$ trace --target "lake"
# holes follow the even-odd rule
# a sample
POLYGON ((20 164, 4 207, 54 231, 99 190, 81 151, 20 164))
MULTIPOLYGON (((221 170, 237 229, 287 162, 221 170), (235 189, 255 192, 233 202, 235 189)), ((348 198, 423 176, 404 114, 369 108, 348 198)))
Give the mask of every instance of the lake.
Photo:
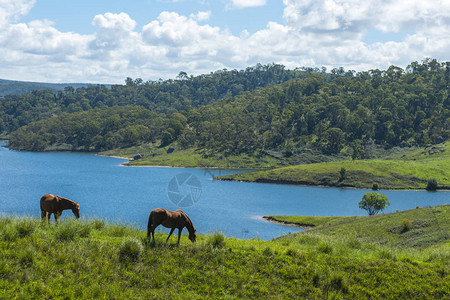
MULTIPOLYGON (((263 215, 275 214, 282 215, 308 215, 315 216, 366 215, 365 211, 358 208, 358 203, 366 190, 313 187, 214 181, 212 177, 237 172, 232 170, 171 168, 155 167, 125 167, 120 165, 127 160, 80 153, 38 153, 13 151, 0 146, 0 214, 40 217, 39 199, 43 194, 50 193, 66 197, 80 203, 82 217, 89 218, 97 217, 108 221, 128 223, 145 230, 149 213, 153 208, 162 207, 171 210, 181 209, 188 214, 200 234, 211 233, 219 230, 228 236, 240 238, 258 238, 266 240, 301 230, 297 228, 273 224, 261 219, 263 215)), ((450 193, 442 191, 433 193, 424 191, 380 191, 388 196, 391 205, 384 212, 391 212, 426 206, 432 206, 450 203, 450 193)), ((74 218, 71 211, 64 211, 63 218, 74 218)), ((169 233, 167 229, 157 228, 161 231, 169 233)))

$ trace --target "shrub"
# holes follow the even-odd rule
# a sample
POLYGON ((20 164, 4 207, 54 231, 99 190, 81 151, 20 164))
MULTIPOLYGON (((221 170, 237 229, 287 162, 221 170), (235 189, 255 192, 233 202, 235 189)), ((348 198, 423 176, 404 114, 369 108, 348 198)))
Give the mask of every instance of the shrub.
POLYGON ((438 184, 436 179, 433 178, 428 180, 426 190, 429 191, 436 191, 437 189, 438 184))
POLYGON ((211 235, 209 235, 206 241, 206 245, 208 245, 212 247, 213 248, 223 248, 225 245, 225 237, 222 233, 218 232, 211 235))
POLYGON ((374 183, 372 187, 372 191, 373 190, 375 191, 379 189, 379 187, 378 183, 374 183))
POLYGON ((339 181, 343 181, 346 177, 346 169, 343 167, 341 167, 339 174, 340 172, 340 176, 339 181))
POLYGON ((130 262, 134 262, 138 260, 144 250, 142 243, 137 239, 135 238, 127 238, 121 245, 119 249, 119 258, 121 261, 130 262))
POLYGON ((410 230, 412 226, 412 224, 411 220, 410 220, 406 218, 401 221, 401 233, 406 232, 410 230))

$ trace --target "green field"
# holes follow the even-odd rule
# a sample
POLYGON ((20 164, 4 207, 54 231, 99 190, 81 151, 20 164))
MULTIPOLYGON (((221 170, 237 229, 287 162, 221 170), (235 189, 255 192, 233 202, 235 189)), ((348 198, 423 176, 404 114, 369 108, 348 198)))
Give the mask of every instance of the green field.
POLYGON ((380 189, 424 189, 427 185, 427 181, 432 178, 436 179, 440 189, 450 189, 450 156, 449 143, 447 143, 425 149, 421 149, 403 154, 394 155, 383 159, 369 160, 341 161, 322 163, 300 165, 270 170, 224 176, 217 179, 224 180, 229 180, 255 182, 315 185, 343 187, 370 188, 376 183, 380 189), (345 178, 341 176, 340 172, 343 167, 345 171, 345 178), (428 154, 430 150, 436 152, 432 155, 428 154))
POLYGON ((131 159, 138 153, 142 154, 144 158, 124 164, 128 166, 167 166, 171 167, 206 168, 254 169, 271 169, 295 164, 341 160, 346 158, 343 156, 328 156, 321 154, 317 151, 313 153, 304 153, 296 154, 288 158, 283 156, 281 152, 269 151, 262 155, 250 155, 245 153, 237 155, 225 155, 218 153, 214 153, 204 150, 191 148, 187 149, 179 149, 176 143, 174 145, 176 150, 171 153, 167 153, 168 147, 158 147, 156 143, 150 143, 123 149, 116 149, 99 153, 102 155, 117 156, 131 159))
POLYGON ((397 251, 405 250, 435 248, 441 245, 446 251, 447 259, 450 258, 450 246, 449 242, 450 238, 450 205, 444 205, 444 206, 419 208, 396 213, 382 214, 371 216, 333 217, 295 216, 267 216, 276 221, 285 222, 302 226, 308 226, 312 228, 305 233, 287 236, 280 238, 283 240, 289 240, 296 241, 298 238, 303 239, 305 235, 349 240, 353 239, 359 242, 383 245, 397 249, 397 251))
POLYGON ((156 245, 146 243, 145 232, 120 224, 109 224, 100 220, 66 220, 57 226, 44 224, 37 219, 0 217, 0 299, 74 298, 143 299, 153 298, 214 299, 308 298, 359 299, 374 298, 405 299, 450 298, 450 262, 449 243, 450 205, 431 208, 416 209, 404 212, 364 218, 321 221, 319 226, 306 232, 284 236, 272 241, 242 240, 225 237, 219 233, 205 236, 199 236, 196 244, 191 244, 185 235, 178 247, 174 238, 167 244, 163 243, 167 234, 156 234, 156 245), (412 222, 406 231, 401 230, 404 218, 412 222))

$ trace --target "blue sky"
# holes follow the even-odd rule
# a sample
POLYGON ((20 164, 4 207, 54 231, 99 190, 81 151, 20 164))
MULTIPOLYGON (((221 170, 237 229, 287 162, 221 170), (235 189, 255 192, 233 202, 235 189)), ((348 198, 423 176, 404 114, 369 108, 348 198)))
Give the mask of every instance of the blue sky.
POLYGON ((27 16, 21 20, 26 22, 37 19, 49 19, 55 23, 54 27, 62 31, 71 31, 86 34, 95 33, 95 28, 91 23, 95 15, 102 14, 106 12, 116 13, 125 12, 133 19, 137 22, 137 27, 140 28, 152 20, 156 19, 162 11, 175 11, 182 15, 189 15, 198 13, 200 11, 211 11, 211 16, 208 23, 214 26, 218 26, 222 28, 228 28, 233 34, 238 35, 244 30, 248 30, 251 34, 265 27, 268 21, 272 21, 283 23, 283 12, 284 6, 282 1, 269 1, 263 6, 257 6, 250 9, 240 9, 232 6, 228 6, 226 1, 201 1, 189 0, 180 2, 147 0, 128 1, 106 0, 78 0, 68 5, 67 1, 43 0, 38 0, 27 16))
POLYGON ((130 1, 104 0, 84 0, 72 1, 50 0, 1 0, 0 5, 0 78, 31 81, 64 82, 123 83, 126 77, 139 78, 150 80, 173 78, 181 71, 196 75, 223 69, 242 69, 260 63, 280 63, 289 68, 304 67, 341 67, 358 71, 376 68, 385 69, 393 64, 405 68, 410 62, 430 57, 443 61, 449 60, 450 38, 450 0, 433 1, 413 0, 284 0, 137 0, 130 1))

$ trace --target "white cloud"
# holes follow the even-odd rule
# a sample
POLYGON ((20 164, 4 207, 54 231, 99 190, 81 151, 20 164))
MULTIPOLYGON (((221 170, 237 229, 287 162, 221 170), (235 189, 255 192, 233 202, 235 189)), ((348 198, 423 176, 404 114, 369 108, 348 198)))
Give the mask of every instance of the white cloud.
POLYGON ((266 0, 231 0, 231 2, 232 6, 238 8, 257 7, 263 6, 266 4, 266 0))
POLYGON ((0 0, 0 29, 1 29, 10 22, 15 22, 21 16, 26 15, 33 6, 36 0, 0 0))
MULTIPOLYGON (((212 16, 210 11, 184 16, 174 12, 164 12, 141 28, 136 28, 136 22, 126 13, 106 13, 95 16, 92 23, 96 30, 93 34, 85 35, 57 30, 52 22, 43 19, 25 23, 16 22, 31 9, 34 1, 18 0, 0 0, 0 72, 4 78, 22 80, 64 82, 89 82, 122 83, 125 77, 149 79, 174 78, 181 70, 191 74, 207 73, 223 68, 240 69, 259 63, 281 63, 290 68, 302 66, 324 66, 330 68, 343 66, 347 69, 364 70, 372 68, 386 68, 392 64, 405 66, 412 61, 430 57, 449 61, 450 37, 450 1, 430 2, 411 0, 406 4, 401 0, 283 0, 285 25, 269 21, 266 27, 252 34, 244 30, 240 35, 234 35, 226 29, 204 23, 212 16), (365 34, 370 31, 389 32, 407 32, 401 40, 368 44, 363 42, 365 34)), ((234 1, 234 5, 242 7, 260 4, 266 1, 234 1)))
POLYGON ((197 21, 206 21, 210 19, 211 15, 211 11, 201 11, 196 14, 192 14, 191 13, 190 18, 197 21))

